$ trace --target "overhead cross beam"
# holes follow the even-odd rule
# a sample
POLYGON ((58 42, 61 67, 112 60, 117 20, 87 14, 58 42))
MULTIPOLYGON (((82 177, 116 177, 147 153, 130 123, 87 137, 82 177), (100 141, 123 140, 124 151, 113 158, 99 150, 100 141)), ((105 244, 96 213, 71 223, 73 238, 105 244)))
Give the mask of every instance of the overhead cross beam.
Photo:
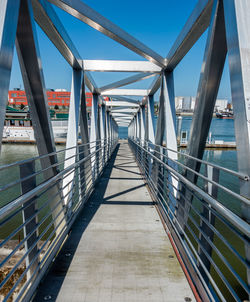
POLYGON ((144 80, 151 77, 155 76, 155 74, 153 73, 144 73, 142 74, 137 74, 126 78, 115 82, 105 86, 101 87, 100 90, 101 93, 124 86, 140 81, 144 80))
POLYGON ((86 4, 79 0, 49 0, 49 1, 67 12, 95 29, 128 48, 143 57, 161 67, 165 67, 165 62, 164 58, 139 41, 116 25, 104 17, 86 4))
POLYGON ((162 68, 158 66, 151 62, 147 61, 128 61, 108 60, 83 60, 84 71, 88 71, 109 72, 133 72, 154 73, 160 73, 162 68))
POLYGON ((144 89, 114 89, 112 90, 107 90, 101 93, 101 95, 108 96, 144 96, 148 95, 148 90, 144 89))

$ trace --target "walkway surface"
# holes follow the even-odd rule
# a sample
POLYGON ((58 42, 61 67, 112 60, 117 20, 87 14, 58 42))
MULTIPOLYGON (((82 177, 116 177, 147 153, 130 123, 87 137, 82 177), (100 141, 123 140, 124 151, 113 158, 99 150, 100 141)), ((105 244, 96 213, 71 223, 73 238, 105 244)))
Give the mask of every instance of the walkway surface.
POLYGON ((113 156, 100 181, 86 206, 79 216, 65 245, 50 272, 39 289, 34 301, 42 301, 46 300, 64 302, 103 302, 136 301, 140 302, 153 301, 159 302, 164 301, 173 302, 195 301, 194 297, 169 241, 147 189, 142 179, 136 163, 127 143, 121 141, 118 149, 113 156))

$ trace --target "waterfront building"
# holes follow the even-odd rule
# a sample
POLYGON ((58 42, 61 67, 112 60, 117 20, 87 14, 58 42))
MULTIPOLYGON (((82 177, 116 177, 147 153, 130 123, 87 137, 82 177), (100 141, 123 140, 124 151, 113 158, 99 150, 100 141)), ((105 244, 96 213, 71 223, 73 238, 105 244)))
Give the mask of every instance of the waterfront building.
MULTIPOLYGON (((59 109, 68 109, 70 102, 70 92, 65 90, 66 89, 47 89, 47 93, 48 105, 51 107, 55 108, 55 106, 59 109)), ((24 90, 22 90, 15 88, 17 89, 10 90, 8 94, 8 104, 13 107, 27 106, 28 104, 26 94, 24 90)), ((86 102, 87 108, 91 108, 92 102, 92 93, 88 92, 86 92, 86 102)))

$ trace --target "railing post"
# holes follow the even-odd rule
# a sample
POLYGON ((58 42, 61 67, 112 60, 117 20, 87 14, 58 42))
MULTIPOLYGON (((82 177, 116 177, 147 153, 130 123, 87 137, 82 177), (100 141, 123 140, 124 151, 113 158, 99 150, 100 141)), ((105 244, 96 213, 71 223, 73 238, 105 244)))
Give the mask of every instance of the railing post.
MULTIPOLYGON (((22 213, 23 223, 27 224, 23 228, 24 238, 31 233, 33 234, 25 241, 25 251, 29 253, 25 259, 26 263, 26 269, 37 255, 38 247, 37 243, 32 249, 31 250, 31 246, 36 242, 38 238, 38 234, 37 223, 38 219, 36 215, 37 205, 36 196, 31 199, 23 204, 22 209, 23 207, 22 213), (31 220, 27 223, 26 222, 29 220, 31 220)), ((31 175, 35 173, 35 163, 36 162, 33 161, 20 165, 20 178, 22 179, 31 175)), ((36 187, 36 178, 35 176, 21 182, 21 187, 22 195, 30 191, 36 187)), ((39 264, 39 257, 37 257, 32 264, 29 269, 27 275, 27 279, 29 279, 39 264)))
MULTIPOLYGON (((213 243, 214 233, 209 226, 214 226, 215 222, 215 217, 209 209, 207 209, 211 207, 206 201, 203 201, 204 205, 202 211, 201 216, 209 222, 205 223, 201 218, 200 221, 200 226, 201 230, 199 234, 200 245, 198 247, 198 252, 200 256, 201 262, 204 264, 208 271, 210 271, 211 264, 203 251, 200 246, 201 246, 205 249, 206 253, 210 256, 212 255, 212 248, 206 239, 209 239, 213 243)), ((219 184, 219 169, 206 165, 205 168, 205 175, 208 179, 213 181, 219 184)), ((214 198, 217 199, 218 187, 210 183, 211 182, 206 181, 205 186, 205 191, 214 198)), ((199 262, 198 264, 199 268, 205 281, 208 282, 208 277, 199 262)))

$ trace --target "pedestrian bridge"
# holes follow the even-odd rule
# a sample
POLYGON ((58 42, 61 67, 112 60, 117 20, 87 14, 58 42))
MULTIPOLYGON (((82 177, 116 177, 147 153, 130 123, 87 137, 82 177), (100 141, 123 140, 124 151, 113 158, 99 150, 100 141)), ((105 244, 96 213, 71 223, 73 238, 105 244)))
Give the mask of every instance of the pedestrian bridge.
POLYGON ((250 73, 249 68, 250 40, 250 0, 199 0, 165 59, 88 6, 81 0, 1 0, 0 8, 0 143, 2 138, 14 47, 16 47, 35 135, 38 156, 0 166, 0 301, 195 301, 249 301, 249 266, 250 130, 249 126, 250 114, 250 73), (39 25, 72 68, 72 82, 66 147, 56 149, 49 113, 35 22, 39 25), (226 168, 223 162, 219 164, 202 160, 226 57, 228 56, 234 118, 238 171, 233 171, 226 168), (179 140, 176 122, 174 83, 174 69, 208 28, 207 39, 188 144, 186 153, 178 147, 179 140), (143 57, 143 61, 83 60, 59 18, 53 4, 143 57), (92 72, 130 72, 134 75, 101 87, 97 86, 92 76, 92 72), (154 80, 148 89, 120 88, 150 78, 154 80), (90 121, 87 116, 85 90, 91 91, 93 95, 90 121), (159 106, 156 128, 153 122, 155 100, 159 96, 159 106), (128 127, 127 140, 119 140, 119 127, 128 127))

